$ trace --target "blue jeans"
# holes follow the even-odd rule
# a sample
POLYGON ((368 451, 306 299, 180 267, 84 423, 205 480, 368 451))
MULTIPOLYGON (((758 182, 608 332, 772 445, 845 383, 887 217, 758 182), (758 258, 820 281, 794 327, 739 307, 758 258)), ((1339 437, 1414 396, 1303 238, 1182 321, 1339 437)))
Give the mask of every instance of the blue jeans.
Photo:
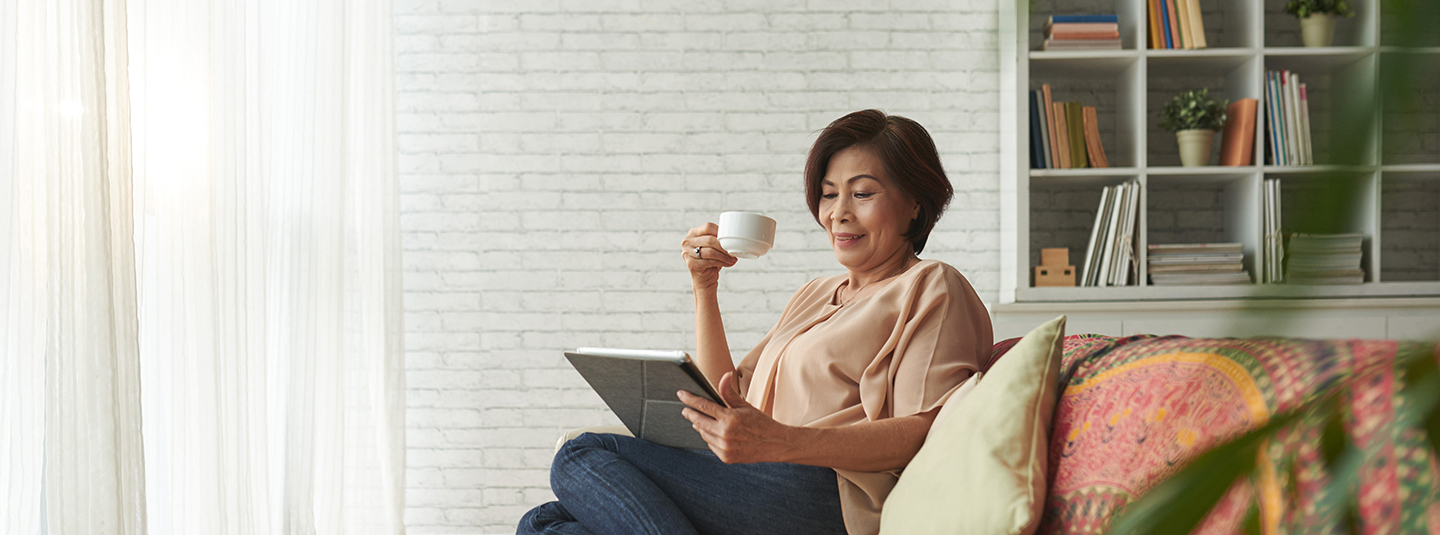
POLYGON ((586 433, 566 443, 553 459, 550 484, 559 501, 539 505, 522 517, 516 535, 541 534, 592 535, 625 534, 685 535, 754 534, 845 534, 835 471, 829 468, 783 463, 725 464, 709 451, 670 448, 632 437, 586 433))

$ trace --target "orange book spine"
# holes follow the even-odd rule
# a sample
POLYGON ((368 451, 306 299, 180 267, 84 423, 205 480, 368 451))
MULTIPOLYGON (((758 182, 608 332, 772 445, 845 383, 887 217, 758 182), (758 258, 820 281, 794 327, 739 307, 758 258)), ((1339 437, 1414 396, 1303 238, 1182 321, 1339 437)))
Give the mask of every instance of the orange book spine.
POLYGON ((1255 129, 1258 104, 1256 99, 1248 98, 1238 100, 1230 104, 1227 108, 1227 117, 1222 136, 1222 148, 1220 156, 1220 166, 1246 166, 1251 165, 1254 152, 1255 129))
POLYGON ((1108 161, 1105 156, 1098 129, 1098 117, 1095 107, 1086 105, 1083 109, 1083 116, 1087 153, 1090 159, 1091 167, 1100 168, 1108 168, 1108 161))
POLYGON ((1151 49, 1164 49, 1164 38, 1161 32, 1159 0, 1149 0, 1148 18, 1149 26, 1149 40, 1151 49))
POLYGON ((1168 17, 1169 28, 1172 44, 1172 48, 1176 49, 1185 48, 1182 46, 1181 35, 1176 10, 1176 0, 1162 0, 1166 2, 1166 6, 1168 17))

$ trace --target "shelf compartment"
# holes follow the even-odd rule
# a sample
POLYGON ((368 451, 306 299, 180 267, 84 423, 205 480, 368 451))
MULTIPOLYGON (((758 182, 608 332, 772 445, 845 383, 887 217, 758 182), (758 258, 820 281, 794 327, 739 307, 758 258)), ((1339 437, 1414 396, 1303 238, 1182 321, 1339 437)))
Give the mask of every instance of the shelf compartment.
MULTIPOLYGON (((1147 179, 1146 244, 1213 243, 1237 242, 1242 244, 1244 268, 1254 282, 1258 266, 1258 253, 1262 247, 1261 208, 1260 204, 1261 184, 1256 174, 1242 172, 1216 173, 1151 174, 1147 179)), ((1142 259, 1148 261, 1148 254, 1141 254, 1142 259)))
POLYGON ((1142 7, 1143 3, 1132 0, 1034 0, 1029 3, 1028 34, 1028 50, 1039 51, 1044 41, 1044 25, 1048 17, 1054 15, 1087 14, 1116 14, 1118 18, 1122 49, 1129 50, 1143 48, 1147 21, 1142 7))
POLYGON ((1266 174, 1265 178, 1281 178, 1281 231, 1287 235, 1294 233, 1358 233, 1364 235, 1361 266, 1365 273, 1365 282, 1377 282, 1379 211, 1378 203, 1379 191, 1378 174, 1373 172, 1313 172, 1309 173, 1266 174))
MULTIPOLYGON (((1299 82, 1306 85, 1312 152, 1316 165, 1371 165, 1377 162, 1377 135, 1374 127, 1375 109, 1371 103, 1375 102, 1374 81, 1378 73, 1378 58, 1374 52, 1358 55, 1267 55, 1264 60, 1264 71, 1290 71, 1298 74, 1299 82)), ((1262 92, 1260 115, 1256 121, 1263 123, 1267 112, 1262 92)), ((1268 140, 1261 139, 1262 154, 1269 151, 1268 140)))
POLYGON ((1387 165, 1406 164, 1440 164, 1440 132, 1435 129, 1440 123, 1440 54, 1414 54, 1402 52, 1381 52, 1380 59, 1382 73, 1379 93, 1382 104, 1381 129, 1381 162, 1387 165))
MULTIPOLYGON (((1160 127, 1164 106, 1177 95, 1185 91, 1209 87, 1211 98, 1232 102, 1244 98, 1262 100, 1259 62, 1254 55, 1246 57, 1224 56, 1198 56, 1180 55, 1147 57, 1146 134, 1146 167, 1180 166, 1178 145, 1175 134, 1160 127)), ((1222 132, 1216 132, 1212 144, 1209 163, 1218 163, 1221 149, 1223 145, 1222 132)))
MULTIPOLYGON (((1032 178, 1029 190, 1029 245, 1027 270, 1032 274, 1025 279, 1024 286, 1033 286, 1033 267, 1039 265, 1041 248, 1064 247, 1069 249, 1070 263, 1077 268, 1077 284, 1084 264, 1086 249, 1104 187, 1139 179, 1137 175, 1107 174, 1094 175, 1032 178)), ((1141 197, 1143 203, 1145 193, 1142 188, 1141 197)))
POLYGON ((1398 172, 1383 172, 1381 179, 1380 223, 1381 227, 1380 268, 1380 280, 1384 282, 1413 281, 1440 281, 1440 171, 1422 172, 1398 172))
MULTIPOLYGON (((1257 48, 1261 46, 1258 12, 1253 0, 1200 0, 1199 4, 1207 47, 1202 49, 1162 48, 1149 50, 1157 52, 1189 54, 1215 50, 1257 48)), ((1141 37, 1141 48, 1148 48, 1148 1, 1139 1, 1142 30, 1141 37)))
POLYGON ((1127 104, 1142 96, 1137 94, 1144 66, 1137 54, 1122 63, 1095 60, 1083 62, 1041 60, 1031 63, 1030 90, 1040 90, 1044 84, 1051 84, 1053 102, 1067 102, 1080 101, 1082 105, 1095 107, 1100 138, 1108 162, 1112 167, 1125 168, 1138 166, 1140 119, 1134 106, 1127 104))
MULTIPOLYGON (((1351 0, 1351 4, 1355 12, 1355 16, 1348 18, 1341 17, 1336 19, 1333 44, 1337 46, 1376 46, 1379 26, 1378 22, 1379 14, 1378 5, 1382 0, 1351 0)), ((1264 0, 1263 14, 1264 24, 1264 47, 1303 47, 1299 19, 1285 12, 1284 7, 1287 0, 1264 0)))
POLYGON ((1440 28, 1432 22, 1440 18, 1440 5, 1433 4, 1433 0, 1417 0, 1409 2, 1400 3, 1381 1, 1381 10, 1380 45, 1385 46, 1399 46, 1440 47, 1440 28), (1402 35, 1402 31, 1415 33, 1409 36, 1402 35))

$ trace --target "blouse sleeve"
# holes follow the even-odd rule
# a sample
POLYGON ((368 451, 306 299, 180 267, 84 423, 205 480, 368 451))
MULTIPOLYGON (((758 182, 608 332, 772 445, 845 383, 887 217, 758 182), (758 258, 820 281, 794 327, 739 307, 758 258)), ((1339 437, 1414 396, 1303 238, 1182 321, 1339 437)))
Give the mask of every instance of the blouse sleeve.
POLYGON ((890 351, 874 361, 864 374, 859 385, 861 401, 869 420, 920 414, 939 407, 968 378, 979 369, 981 359, 992 347, 992 331, 988 313, 971 286, 958 271, 950 268, 930 272, 908 291, 899 295, 899 313, 886 345, 890 351))

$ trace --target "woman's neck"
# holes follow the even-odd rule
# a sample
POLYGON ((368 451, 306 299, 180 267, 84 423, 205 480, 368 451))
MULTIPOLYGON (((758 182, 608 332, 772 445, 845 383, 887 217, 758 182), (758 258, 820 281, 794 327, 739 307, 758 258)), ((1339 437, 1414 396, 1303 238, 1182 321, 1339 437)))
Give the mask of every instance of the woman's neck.
POLYGON ((915 256, 912 248, 907 246, 898 250, 890 257, 880 264, 863 271, 852 270, 849 272, 848 285, 852 291, 857 291, 870 284, 896 276, 907 269, 913 261, 918 260, 915 256))

